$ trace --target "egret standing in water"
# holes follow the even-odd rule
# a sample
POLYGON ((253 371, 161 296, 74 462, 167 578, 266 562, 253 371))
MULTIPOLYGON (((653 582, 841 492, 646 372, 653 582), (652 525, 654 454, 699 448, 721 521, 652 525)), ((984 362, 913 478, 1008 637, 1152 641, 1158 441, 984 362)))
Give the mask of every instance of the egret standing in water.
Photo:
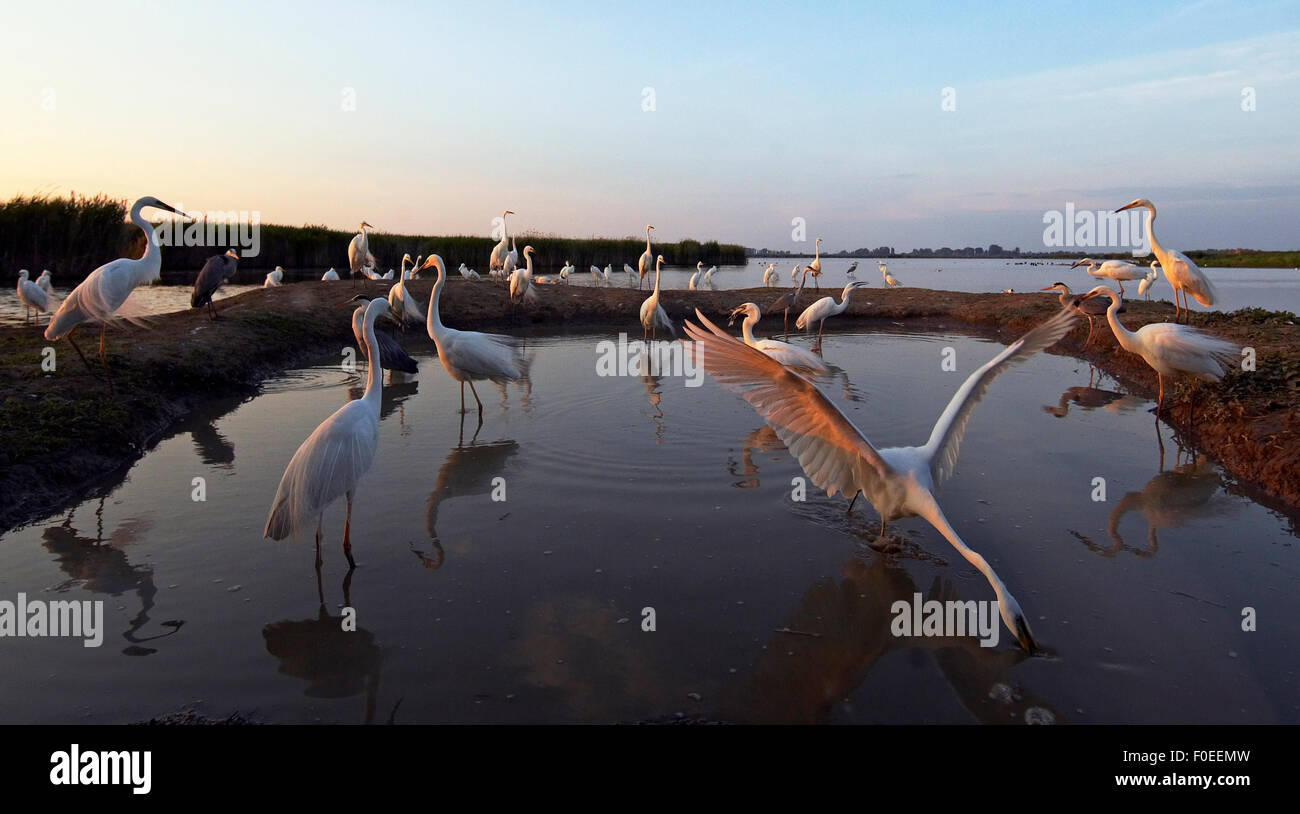
POLYGON ((296 451, 282 476, 265 525, 264 537, 278 541, 305 529, 314 517, 316 521, 316 568, 321 566, 320 545, 324 510, 340 496, 345 496, 347 505, 342 546, 351 570, 357 566, 351 552, 350 521, 354 492, 362 477, 371 466, 377 453, 382 385, 381 351, 375 333, 375 320, 388 312, 387 300, 373 299, 366 307, 362 324, 369 363, 364 396, 343 405, 317 427, 296 451))
POLYGON ((1084 297, 1089 299, 1104 295, 1109 296, 1111 302, 1106 312, 1108 321, 1119 345, 1129 352, 1139 355, 1157 372, 1159 386, 1156 413, 1160 414, 1162 408, 1164 377, 1185 374, 1198 379, 1217 382, 1222 379, 1225 368, 1239 358, 1239 348, 1231 343, 1209 335, 1189 326, 1171 323, 1152 323, 1139 328, 1136 332, 1130 331, 1121 324, 1117 316, 1122 303, 1120 295, 1105 285, 1093 289, 1084 297))
POLYGON ((29 273, 28 269, 21 269, 19 275, 16 292, 25 309, 25 319, 31 320, 34 311, 38 320, 40 313, 49 311, 54 301, 52 295, 36 283, 29 280, 29 273))
POLYGON ((1121 297, 1124 293, 1123 288, 1123 282, 1143 279, 1147 275, 1140 267, 1122 260, 1106 260, 1098 266, 1091 258, 1084 258, 1072 264, 1071 268, 1086 266, 1086 272, 1095 278, 1104 278, 1116 281, 1119 286, 1121 297))
POLYGON ((660 298, 660 283, 661 269, 664 262, 663 255, 658 255, 655 264, 655 284, 652 294, 643 302, 639 312, 640 321, 643 326, 643 342, 648 331, 651 339, 655 340, 658 328, 667 328, 675 337, 675 330, 665 310, 659 302, 660 298))
POLYGON ((776 286, 779 282, 779 274, 775 271, 776 263, 769 263, 766 267, 763 273, 763 283, 764 287, 776 286))
POLYGON ((692 291, 696 290, 697 285, 703 273, 703 265, 702 261, 697 261, 697 269, 691 276, 688 283, 688 290, 692 291))
POLYGON ((844 313, 849 306, 851 293, 856 290, 867 287, 865 283, 860 281, 854 281, 849 283, 843 288, 841 302, 837 304, 832 296, 823 297, 815 302, 802 312, 796 321, 796 327, 806 332, 810 331, 813 324, 818 325, 817 340, 820 345, 824 323, 826 319, 832 316, 844 313))
POLYGON ((760 320, 760 309, 755 303, 746 302, 732 311, 728 323, 729 327, 738 316, 743 316, 742 335, 745 344, 762 352, 784 365, 791 367, 802 368, 821 373, 829 372, 829 368, 821 358, 810 351, 785 342, 769 339, 756 339, 753 333, 753 326, 760 320))
POLYGON ((51 273, 49 269, 44 269, 35 282, 46 294, 53 294, 52 277, 51 273))
POLYGON ((855 260, 851 264, 846 270, 846 276, 853 276, 858 268, 859 261, 855 260))
POLYGON ((66 337, 90 370, 90 365, 72 337, 78 327, 87 322, 98 322, 101 326, 99 353, 104 372, 112 389, 111 375, 106 361, 104 332, 108 321, 114 317, 136 287, 160 280, 161 250, 152 224, 143 217, 142 210, 147 207, 162 209, 184 217, 183 213, 151 196, 137 199, 130 211, 130 220, 144 232, 146 248, 141 259, 119 258, 95 269, 76 287, 62 303, 48 325, 44 335, 50 341, 66 337))
POLYGON ((213 305, 213 296, 222 285, 235 274, 237 269, 238 255, 234 250, 228 250, 225 254, 212 256, 206 261, 197 278, 192 293, 191 308, 207 307, 210 319, 215 321, 218 317, 213 305))
POLYGON ((822 240, 820 237, 815 239, 815 259, 805 267, 804 272, 812 275, 815 284, 815 288, 819 288, 818 279, 822 273, 821 268, 819 250, 820 243, 822 240))
POLYGON ((638 260, 638 288, 640 289, 644 282, 645 276, 649 273, 654 262, 654 256, 651 248, 650 233, 655 227, 652 225, 647 225, 645 230, 646 232, 646 248, 638 260))
POLYGON ((1023 648, 1032 653, 1037 647, 1024 611, 986 560, 961 539, 941 510, 935 496, 952 473, 970 415, 994 378, 1008 367, 1057 342, 1070 328, 1076 315, 1064 309, 1015 342, 969 376, 948 403, 924 446, 875 449, 863 433, 804 376, 731 337, 696 311, 704 330, 687 321, 686 332, 697 344, 704 369, 724 387, 740 394, 770 425, 812 482, 831 495, 864 495, 882 517, 882 538, 887 521, 916 515, 925 519, 986 577, 996 595, 1001 618, 1023 648))
POLYGON ((888 272, 886 264, 882 261, 878 261, 878 268, 882 275, 884 282, 891 287, 901 287, 902 284, 895 279, 892 274, 888 272))
POLYGON ((1189 257, 1179 251, 1162 247, 1154 236, 1153 225, 1157 213, 1154 205, 1148 199, 1140 198, 1114 211, 1119 212, 1138 207, 1144 207, 1148 210, 1145 221, 1146 234, 1152 249, 1167 279, 1175 290, 1176 308, 1176 322, 1178 318, 1178 300, 1180 292, 1182 297, 1182 309, 1185 314, 1189 313, 1186 296, 1190 293, 1202 306, 1209 307, 1217 303, 1218 295, 1209 279, 1189 257))
POLYGON ((1149 302, 1150 296, 1149 292, 1151 287, 1157 279, 1159 274, 1159 261, 1151 261, 1149 273, 1139 282, 1138 289, 1138 293, 1144 296, 1149 302))
MULTIPOLYGON (((483 405, 474 388, 474 381, 487 379, 499 384, 509 381, 516 381, 527 376, 528 365, 522 352, 510 337, 448 328, 442 324, 439 312, 440 299, 447 277, 442 258, 436 254, 430 254, 423 266, 437 268, 437 278, 427 310, 426 330, 436 344, 438 357, 448 374, 461 385, 461 412, 465 414, 464 387, 467 381, 478 405, 480 424, 482 420, 483 405)), ((530 253, 530 247, 525 248, 526 255, 530 253)))

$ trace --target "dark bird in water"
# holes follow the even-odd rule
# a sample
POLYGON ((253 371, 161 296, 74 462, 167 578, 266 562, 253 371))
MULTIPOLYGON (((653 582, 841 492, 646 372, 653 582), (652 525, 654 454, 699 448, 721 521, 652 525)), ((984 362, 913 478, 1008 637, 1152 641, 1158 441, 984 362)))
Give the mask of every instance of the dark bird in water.
POLYGON ((212 301, 213 296, 220 287, 236 273, 238 254, 233 250, 229 250, 224 254, 210 257, 202 268, 195 283, 190 303, 193 308, 207 307, 211 319, 216 320, 217 316, 212 301))
MULTIPOLYGON (((1086 299, 1084 295, 1073 295, 1066 284, 1062 282, 1058 282, 1039 290, 1044 291, 1057 290, 1059 294, 1059 299, 1062 306, 1087 317, 1089 324, 1089 332, 1084 347, 1086 348, 1092 339, 1094 327, 1094 319, 1098 317, 1105 317, 1110 302, 1098 298, 1086 299)), ((1124 313, 1126 309, 1121 301, 1118 313, 1124 313)))
POLYGON ((779 297, 768 306, 765 312, 768 316, 782 310, 784 316, 785 333, 788 337, 788 316, 790 309, 796 306, 809 270, 806 267, 800 277, 798 284, 789 291, 779 297))
MULTIPOLYGON (((391 333, 376 326, 375 334, 380 351, 380 364, 382 368, 413 374, 418 372, 418 364, 404 349, 397 339, 391 333)), ((352 331, 363 354, 368 355, 367 345, 362 331, 365 309, 364 305, 355 309, 352 318, 352 331)), ((347 302, 367 303, 373 298, 363 295, 357 295, 347 302)))

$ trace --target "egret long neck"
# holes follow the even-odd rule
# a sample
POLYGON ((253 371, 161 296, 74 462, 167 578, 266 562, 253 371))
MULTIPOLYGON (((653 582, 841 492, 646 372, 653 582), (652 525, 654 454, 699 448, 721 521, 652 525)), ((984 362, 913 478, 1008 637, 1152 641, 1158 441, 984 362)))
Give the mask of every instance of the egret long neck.
POLYGON ((646 251, 647 253, 651 252, 650 230, 647 227, 646 234, 647 238, 646 245, 646 251))
POLYGON ((653 292, 653 296, 657 301, 660 291, 660 277, 661 263, 656 263, 655 278, 655 284, 653 292))
POLYGON ((429 303, 426 318, 426 326, 427 332, 431 339, 437 339, 442 332, 444 327, 440 319, 440 298, 446 277, 443 262, 435 261, 437 272, 437 277, 429 303))
POLYGON ((369 359, 367 375, 367 381, 363 397, 365 401, 377 410, 381 399, 382 385, 381 379, 382 365, 379 346, 375 331, 375 322, 379 311, 372 313, 368 307, 363 323, 369 359))
POLYGON ((1123 326, 1118 319, 1118 313, 1121 301, 1119 297, 1114 292, 1110 292, 1111 304, 1107 310, 1107 319, 1119 344, 1127 350, 1141 354, 1135 343, 1135 335, 1123 326))
POLYGON ((744 342, 748 345, 752 346, 756 344, 756 340, 753 333, 753 327, 758 320, 758 316, 748 314, 742 324, 742 331, 744 342))
POLYGON ((931 496, 927 494, 915 508, 918 514, 929 522, 940 532, 961 555, 984 575, 994 589, 1000 605, 1003 599, 1005 587, 1001 579, 981 555, 968 547, 947 520, 941 509, 931 496))
POLYGON ((130 220, 142 230, 145 236, 146 244, 145 252, 134 268, 134 283, 138 285, 151 282, 159 278, 161 266, 161 249, 158 243, 153 225, 143 217, 141 204, 137 203, 130 212, 130 220))
POLYGON ((1153 253, 1163 262, 1167 253, 1158 242, 1154 234, 1153 224, 1156 217, 1156 213, 1153 207, 1148 207, 1145 220, 1145 228, 1148 240, 1151 246, 1153 253))

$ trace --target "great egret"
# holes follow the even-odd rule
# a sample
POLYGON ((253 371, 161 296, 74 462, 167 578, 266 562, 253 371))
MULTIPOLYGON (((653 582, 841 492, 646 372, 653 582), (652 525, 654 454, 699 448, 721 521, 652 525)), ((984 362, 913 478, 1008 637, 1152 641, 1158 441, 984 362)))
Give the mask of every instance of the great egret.
POLYGON ((803 269, 808 273, 811 274, 814 280, 815 288, 819 288, 818 278, 821 276, 821 269, 819 249, 822 240, 820 237, 815 239, 815 259, 803 269))
MULTIPOLYGON (((437 355, 447 373, 461 385, 461 412, 466 413, 463 392, 467 381, 478 405, 480 421, 482 417, 482 403, 474 388, 473 381, 486 379, 498 383, 519 380, 527 375, 528 365, 522 352, 509 337, 455 329, 444 326, 440 318, 439 309, 440 297, 447 278, 442 258, 432 253, 423 265, 437 268, 437 278, 427 310, 426 330, 437 346, 437 355)), ((530 254, 529 247, 525 248, 526 255, 530 254)))
POLYGON ((385 281, 392 280, 395 278, 395 270, 390 269, 377 279, 385 281))
POLYGON ((688 283, 688 290, 692 291, 696 290, 697 283, 702 275, 703 273, 703 265, 702 261, 698 261, 696 271, 691 276, 688 283))
POLYGON ((659 255, 655 262, 655 284, 652 294, 641 305, 639 313, 640 321, 643 327, 643 341, 647 331, 652 339, 656 338, 658 328, 667 328, 675 337, 675 330, 665 310, 660 304, 660 283, 661 269, 664 262, 663 256, 659 255))
POLYGON ((419 324, 426 321, 426 315, 415 298, 405 286, 405 281, 400 281, 390 287, 387 295, 390 317, 396 321, 401 329, 405 331, 407 323, 419 324))
POLYGON ((717 269, 716 265, 710 267, 703 275, 700 282, 703 284, 711 284, 711 278, 714 272, 715 273, 717 269))
POLYGON ((1125 349, 1140 356, 1157 372, 1159 388, 1156 412, 1160 413, 1163 402, 1163 380, 1165 376, 1175 377, 1181 374, 1208 381, 1221 381, 1226 366, 1231 365, 1238 356, 1239 348, 1231 343, 1201 332, 1189 326, 1171 323, 1151 323, 1140 328, 1135 332, 1127 330, 1119 321, 1117 314, 1122 302, 1120 295, 1105 285, 1092 289, 1085 297, 1089 299, 1103 295, 1109 296, 1111 301, 1106 313, 1108 321, 1119 345, 1125 349))
POLYGON ((817 325, 818 344, 820 344, 824 322, 829 317, 844 313, 849 306, 851 293, 861 288, 865 288, 866 284, 860 281, 853 281, 844 286, 840 303, 836 303, 832 295, 819 299, 802 312, 796 321, 796 327, 806 332, 810 331, 813 324, 817 325))
POLYGON ((859 261, 854 260, 851 264, 846 270, 846 276, 850 276, 854 275, 859 264, 859 261))
POLYGON ((629 284, 634 281, 638 280, 637 272, 629 264, 625 263, 622 269, 629 280, 629 284))
POLYGON ((78 327, 85 322, 97 322, 101 323, 100 360, 111 389, 111 377, 106 359, 104 332, 108 321, 113 318, 136 287, 160 280, 161 260, 161 248, 157 241, 153 225, 143 217, 142 210, 147 207, 162 209, 184 217, 185 214, 151 196, 137 199, 130 211, 130 219, 145 235, 145 252, 140 259, 120 258, 96 268, 68 295, 50 321, 44 334, 45 338, 51 341, 66 337, 89 369, 90 365, 72 337, 78 327))
POLYGON ((284 270, 281 266, 276 266, 273 271, 267 274, 265 278, 263 287, 265 288, 282 286, 283 282, 284 270))
POLYGON ((312 518, 316 519, 316 565, 320 566, 321 527, 324 510, 341 495, 346 496, 347 507, 342 547, 351 569, 355 567, 350 540, 350 521, 354 490, 375 459, 379 438, 379 414, 382 388, 381 365, 374 362, 381 353, 375 333, 375 321, 389 310, 387 300, 373 299, 366 307, 362 324, 369 363, 364 395, 343 405, 317 427, 295 452, 280 481, 264 530, 264 537, 278 541, 305 529, 312 518))
POLYGON ((501 239, 494 247, 490 255, 489 268, 489 273, 499 270, 504 269, 504 263, 510 247, 507 224, 506 220, 507 216, 514 213, 510 210, 505 210, 502 214, 502 235, 501 239))
POLYGON ((518 301, 531 304, 536 301, 537 295, 532 282, 533 271, 532 264, 532 254, 535 250, 530 246, 526 246, 524 250, 525 268, 516 272, 510 281, 509 294, 511 302, 518 301))
POLYGON ((994 378, 1008 367, 1055 343, 1070 329, 1075 314, 1064 309, 1000 352, 965 380, 937 421, 925 446, 875 449, 859 429, 805 377, 727 334, 696 311, 704 330, 687 321, 685 330, 701 350, 703 368, 724 387, 740 394, 767 421, 813 483, 831 495, 864 495, 882 517, 882 537, 885 522, 914 515, 924 518, 955 547, 960 554, 984 575, 995 592, 1002 620, 1024 648, 1032 653, 1037 648, 1026 615, 986 559, 966 545, 949 523, 935 497, 945 480, 952 474, 970 415, 994 378))
POLYGON ((16 292, 25 309, 25 318, 29 321, 32 317, 32 312, 36 311, 38 320, 40 312, 48 312, 54 301, 52 295, 35 282, 29 280, 30 272, 26 269, 21 269, 19 275, 16 292))
POLYGON ((613 272, 612 263, 606 265, 602 272, 603 280, 608 286, 612 281, 612 276, 613 272))
POLYGON ((210 319, 214 320, 218 318, 213 305, 213 295, 229 278, 233 277, 237 270, 238 254, 233 250, 228 250, 225 254, 208 257, 197 278, 192 292, 191 308, 207 307, 210 319))
POLYGON ((411 259, 409 253, 404 253, 399 266, 401 280, 406 280, 410 279, 410 272, 407 265, 411 263, 411 259))
POLYGON ((1087 265, 1086 272, 1095 278, 1104 278, 1116 281, 1120 289, 1119 293, 1123 296, 1123 282, 1143 279, 1147 274, 1139 267, 1126 261, 1118 260, 1108 260, 1098 265, 1091 258, 1084 258, 1072 264, 1071 268, 1087 265))
POLYGON ((518 268, 519 253, 515 244, 515 239, 512 235, 511 240, 511 248, 507 255, 505 267, 509 272, 517 268, 518 268))
POLYGON ((567 283, 570 276, 575 273, 576 270, 574 265, 567 260, 566 259, 561 270, 560 275, 562 280, 567 283))
POLYGON ((591 265, 589 270, 594 280, 598 284, 604 282, 604 277, 600 268, 594 264, 591 265))
POLYGON ((652 265, 655 262, 651 247, 650 235, 650 231, 656 228, 652 225, 647 225, 645 230, 646 232, 646 249, 639 258, 637 270, 638 274, 639 290, 643 285, 645 276, 649 273, 652 265))
POLYGON ((1178 298, 1180 291, 1182 296, 1182 311, 1189 313, 1186 301, 1188 293, 1203 306, 1208 307, 1213 305, 1219 300, 1214 286, 1194 262, 1180 251, 1163 248, 1154 236, 1153 225, 1157 214, 1155 206, 1148 199, 1140 198, 1116 210, 1118 212, 1141 206, 1147 208, 1148 212, 1145 221, 1146 234, 1152 249, 1167 279, 1175 290, 1176 308, 1176 321, 1178 317, 1178 298))
POLYGON ((348 250, 349 268, 354 280, 359 273, 368 277, 372 276, 366 270, 367 266, 372 266, 374 259, 369 247, 367 228, 375 228, 364 220, 360 222, 358 234, 354 236, 349 245, 348 250))
POLYGON ((763 274, 763 286, 768 287, 779 284, 779 276, 775 269, 777 264, 773 263, 769 263, 766 267, 763 274))
POLYGON ((46 294, 53 294, 52 277, 51 273, 49 269, 44 269, 35 282, 46 294))
POLYGON ((766 313, 772 314, 779 310, 783 311, 785 333, 788 337, 788 317, 790 309, 797 306, 807 276, 805 273, 790 290, 773 301, 768 307, 766 313))
POLYGON ((892 274, 888 272, 886 264, 882 261, 878 261, 878 268, 882 275, 884 282, 891 287, 901 287, 902 284, 895 279, 892 274))
MULTIPOLYGON (((380 353, 379 359, 382 368, 412 374, 418 373, 418 363, 408 354, 395 337, 380 329, 376 323, 374 330, 380 353)), ((368 306, 360 305, 354 309, 351 321, 352 332, 359 348, 366 357, 370 358, 369 347, 364 336, 364 316, 368 306)), ((374 298, 364 294, 358 294, 348 302, 368 303, 374 298)), ((390 300, 390 316, 395 316, 397 312, 393 312, 390 300)))
MULTIPOLYGON (((1065 308, 1073 310, 1087 318, 1089 323, 1089 332, 1083 347, 1087 348, 1093 336, 1094 326, 1094 319, 1105 315, 1108 305, 1100 300, 1087 298, 1086 295, 1073 295, 1067 284, 1059 281, 1049 286, 1039 290, 1044 292, 1054 290, 1058 291, 1060 304, 1065 308)), ((1121 303, 1120 312, 1125 312, 1124 307, 1121 303)))
POLYGON ((407 279, 416 279, 420 269, 423 259, 423 255, 418 255, 411 268, 407 273, 407 279))
POLYGON ((812 352, 788 343, 770 339, 755 339, 752 328, 760 320, 760 308, 752 302, 747 302, 732 310, 728 324, 733 324, 737 316, 743 315, 742 334, 745 344, 762 352, 784 365, 792 367, 808 369, 820 373, 829 372, 829 368, 821 358, 812 352))
POLYGON ((795 264, 792 269, 790 276, 792 283, 797 279, 798 279, 802 268, 799 264, 795 264))
POLYGON ((1138 289, 1138 293, 1144 296, 1149 302, 1150 298, 1149 290, 1157 279, 1159 274, 1159 261, 1151 261, 1150 270, 1144 278, 1139 282, 1138 289))
POLYGON ((321 281, 338 281, 340 278, 338 274, 334 268, 329 268, 322 276, 321 281))
POLYGON ((468 268, 465 263, 461 263, 458 269, 459 274, 463 279, 472 280, 480 280, 481 276, 475 271, 468 268))

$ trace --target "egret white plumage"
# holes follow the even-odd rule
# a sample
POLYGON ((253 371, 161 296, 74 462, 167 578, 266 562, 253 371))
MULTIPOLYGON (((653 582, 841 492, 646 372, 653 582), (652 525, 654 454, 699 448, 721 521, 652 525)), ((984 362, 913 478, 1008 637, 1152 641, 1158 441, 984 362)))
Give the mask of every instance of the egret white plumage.
POLYGON ((885 262, 878 261, 878 268, 882 275, 884 282, 891 287, 901 287, 901 283, 899 283, 887 269, 885 262))
POLYGON ((822 273, 821 268, 819 250, 821 239, 820 237, 815 239, 815 259, 805 267, 805 271, 812 275, 814 280, 815 288, 819 288, 818 279, 822 273))
POLYGON ((710 284, 712 275, 716 272, 717 268, 716 265, 710 267, 704 274, 701 279, 701 284, 710 284))
POLYGON ((1218 301, 1217 291, 1209 279, 1190 258, 1181 252, 1161 246, 1154 235, 1153 227, 1157 212, 1153 203, 1146 199, 1139 198, 1115 211, 1119 212, 1140 206, 1148 209, 1145 224, 1147 238, 1165 276, 1175 290, 1176 308, 1176 321, 1178 317, 1178 299, 1181 292, 1182 309, 1185 314, 1190 313, 1186 303, 1188 293, 1203 306, 1210 307, 1218 301))
POLYGON ((34 311, 38 320, 41 312, 49 312, 54 302, 53 296, 35 282, 29 280, 30 272, 26 269, 20 270, 16 291, 18 298, 24 306, 26 320, 31 320, 34 311))
POLYGON ((509 293, 512 303, 517 301, 527 303, 535 302, 537 297, 532 280, 533 275, 532 260, 533 247, 527 245, 524 250, 525 268, 517 271, 511 279, 509 289, 509 293))
POLYGON ((598 284, 602 283, 605 279, 601 270, 599 267, 593 264, 590 267, 589 271, 596 283, 598 284))
POLYGON ((1073 263, 1070 267, 1086 266, 1086 272, 1095 278, 1101 278, 1115 280, 1119 286, 1121 297, 1124 293, 1123 288, 1123 282, 1143 279, 1147 273, 1139 267, 1126 261, 1112 259, 1105 261, 1099 265, 1089 258, 1084 258, 1073 263))
POLYGON ((1159 260, 1150 262, 1150 270, 1144 278, 1139 282, 1138 289, 1138 293, 1144 296, 1149 302, 1150 298, 1149 292, 1151 287, 1157 279, 1159 274, 1159 260))
POLYGON ((776 271, 776 263, 769 263, 766 267, 763 274, 763 284, 765 287, 776 286, 779 282, 779 276, 776 271))
POLYGON ((468 268, 464 262, 459 265, 458 271, 461 277, 468 280, 480 280, 481 276, 475 271, 468 268))
POLYGON ((142 210, 147 207, 162 209, 184 217, 184 213, 150 195, 136 200, 130 211, 130 219, 145 235, 145 252, 140 259, 119 258, 94 269, 63 301, 49 323, 44 335, 49 340, 67 338, 89 369, 89 363, 71 336, 80 325, 89 322, 101 323, 100 359, 111 390, 112 385, 105 353, 104 330, 108 321, 114 317, 136 287, 160 280, 161 249, 157 241, 153 225, 143 217, 142 210))
POLYGON ((237 269, 238 255, 234 250, 228 250, 225 254, 209 257, 200 271, 193 288, 191 300, 191 308, 207 307, 210 319, 214 320, 218 318, 213 305, 213 296, 222 285, 235 274, 237 269))
POLYGON ((51 273, 49 269, 44 269, 35 282, 46 294, 53 294, 52 277, 51 273))
POLYGON ((688 283, 688 290, 692 291, 696 290, 696 286, 699 279, 703 273, 703 265, 701 260, 697 264, 697 269, 691 276, 688 283))
POLYGON ((823 297, 812 304, 800 314, 796 321, 796 327, 807 332, 816 324, 818 341, 820 343, 825 320, 832 316, 844 313, 849 306, 851 294, 861 288, 865 288, 866 284, 860 281, 852 281, 845 285, 842 291, 841 302, 836 303, 832 295, 823 297))
POLYGON ((808 350, 788 343, 770 339, 757 339, 753 333, 753 326, 760 320, 760 309, 755 303, 747 302, 739 306, 731 312, 728 325, 733 325, 737 316, 743 316, 742 335, 745 344, 762 352, 784 365, 792 367, 801 368, 821 373, 829 372, 829 368, 820 357, 808 350))
POLYGON ((645 230, 646 232, 646 249, 639 258, 637 270, 638 273, 639 289, 643 284, 645 276, 650 272, 652 266, 655 262, 651 247, 650 235, 650 231, 656 228, 652 225, 647 225, 645 230))
POLYGON ((366 268, 373 266, 374 260, 369 248, 367 228, 375 228, 363 220, 359 226, 359 231, 350 242, 348 249, 349 269, 354 280, 359 273, 370 278, 371 274, 366 268))
POLYGON ((985 576, 996 596, 1002 620, 1024 649, 1032 653, 1037 647, 1024 611, 986 560, 964 542, 946 518, 935 497, 946 479, 952 474, 971 413, 997 374, 1054 343, 1069 330, 1075 316, 1070 311, 1061 311, 1000 352, 966 379, 943 411, 924 446, 876 449, 858 427, 816 388, 810 379, 727 334, 696 311, 704 330, 688 321, 685 332, 695 340, 704 369, 722 386, 740 394, 773 429, 813 483, 831 495, 864 495, 882 517, 882 538, 887 521, 916 515, 928 521, 961 555, 985 576))
POLYGON ((341 279, 334 268, 329 268, 322 276, 321 281, 337 281, 341 279))
POLYGON ((489 268, 489 273, 499 270, 504 269, 504 263, 510 248, 507 223, 507 216, 514 213, 510 210, 505 210, 502 214, 502 235, 501 239, 494 247, 490 255, 489 268))
MULTIPOLYGON (((1074 311, 1086 317, 1089 323, 1089 331, 1083 347, 1087 348, 1093 336, 1095 326, 1094 322, 1095 318, 1105 316, 1108 304, 1096 299, 1090 299, 1085 294, 1076 295, 1072 294, 1068 285, 1062 282, 1057 282, 1049 286, 1039 290, 1044 292, 1054 290, 1058 292, 1061 306, 1074 311)), ((1121 302, 1120 313, 1124 312, 1124 307, 1121 302)))
POLYGON ((320 545, 324 509, 340 496, 346 496, 347 506, 342 547, 350 567, 355 568, 350 539, 350 521, 354 491, 376 456, 379 438, 379 415, 382 387, 381 352, 375 332, 375 321, 389 310, 387 301, 375 298, 366 306, 362 325, 369 363, 364 395, 342 406, 316 428, 297 450, 285 470, 272 503, 263 536, 278 541, 305 529, 313 518, 317 519, 316 538, 316 565, 321 566, 320 545))
POLYGON ((275 287, 283 285, 284 269, 280 266, 276 266, 273 271, 267 274, 265 278, 263 287, 275 287))
POLYGON ((638 280, 637 272, 629 264, 625 263, 623 266, 623 270, 625 274, 629 279, 629 284, 638 280))
POLYGON ((389 305, 389 315, 404 332, 408 323, 413 323, 417 325, 426 321, 426 315, 416 299, 405 286, 405 281, 400 281, 390 287, 387 296, 387 301, 389 305))
POLYGON ((802 268, 799 264, 795 264, 791 271, 790 278, 792 283, 798 279, 799 279, 802 268))
MULTIPOLYGON (((480 420, 482 416, 482 404, 472 383, 477 380, 490 380, 497 383, 516 381, 527 376, 528 364, 522 352, 510 337, 449 328, 442 324, 439 312, 440 297, 447 278, 442 258, 436 254, 431 254, 423 265, 435 267, 438 275, 427 311, 426 330, 437 346, 437 355, 447 373, 461 385, 461 412, 465 413, 464 386, 467 381, 478 405, 480 420)), ((532 247, 525 247, 526 257, 532 247)))
POLYGON ((612 281, 612 276, 613 272, 612 263, 606 265, 602 272, 603 279, 606 284, 610 284, 612 281))
POLYGON ((651 296, 646 299, 641 306, 639 312, 640 321, 643 327, 643 341, 648 332, 652 339, 657 338, 657 329, 666 327, 675 337, 675 330, 665 310, 660 303, 660 279, 662 266, 664 262, 664 256, 660 255, 656 258, 655 267, 655 284, 651 296))
POLYGON ((1121 296, 1104 284, 1093 289, 1084 296, 1089 299, 1104 295, 1109 296, 1110 304, 1106 312, 1107 319, 1119 345, 1126 350, 1142 357, 1158 374, 1158 390, 1157 415, 1162 409, 1164 376, 1188 375, 1202 380, 1218 382, 1222 379, 1225 368, 1239 358, 1239 348, 1231 343, 1185 325, 1170 323, 1150 323, 1133 332, 1126 329, 1117 317, 1122 301, 1121 296))

